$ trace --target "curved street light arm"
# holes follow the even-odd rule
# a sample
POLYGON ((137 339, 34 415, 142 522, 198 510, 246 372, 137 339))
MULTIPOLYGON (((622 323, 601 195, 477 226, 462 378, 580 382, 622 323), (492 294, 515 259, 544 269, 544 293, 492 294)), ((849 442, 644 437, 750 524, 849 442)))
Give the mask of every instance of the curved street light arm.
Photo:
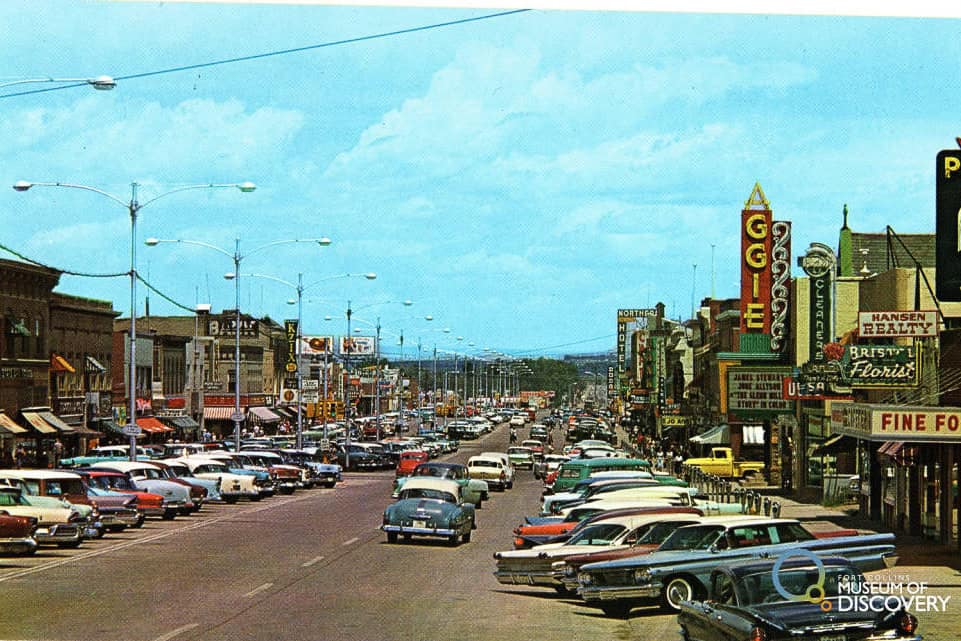
POLYGON ((19 181, 14 185, 14 189, 18 191, 25 191, 33 186, 50 187, 60 187, 84 190, 94 192, 106 197, 116 202, 125 208, 131 209, 132 203, 103 190, 93 187, 85 185, 59 182, 31 182, 19 181))
POLYGON ((235 254, 228 251, 218 246, 202 241, 179 239, 162 239, 150 238, 145 241, 148 246, 152 246, 161 243, 177 243, 204 247, 211 249, 225 255, 233 260, 237 259, 236 258, 235 254))
POLYGON ((238 255, 238 260, 242 260, 251 255, 271 247, 283 244, 302 243, 314 243, 329 244, 331 239, 323 238, 314 238, 312 239, 295 239, 274 241, 253 249, 242 255, 238 255))
POLYGON ((216 184, 211 183, 207 184, 198 184, 180 187, 163 193, 144 202, 138 207, 141 209, 158 200, 172 194, 190 190, 227 188, 234 187, 246 191, 253 191, 254 188, 252 183, 238 183, 216 184))

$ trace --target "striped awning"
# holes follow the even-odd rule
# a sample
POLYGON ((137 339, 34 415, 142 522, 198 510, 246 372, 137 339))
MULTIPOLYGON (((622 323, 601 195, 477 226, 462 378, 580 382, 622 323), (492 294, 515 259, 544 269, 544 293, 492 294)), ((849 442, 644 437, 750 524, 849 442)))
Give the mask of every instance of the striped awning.
POLYGON ((163 419, 167 424, 179 429, 192 430, 199 428, 199 424, 192 418, 188 416, 178 416, 174 417, 166 417, 163 419))
POLYGON ((0 411, 0 432, 6 432, 12 434, 20 434, 28 432, 27 429, 20 426, 4 413, 0 411))
POLYGON ((50 366, 51 371, 61 373, 75 373, 75 368, 63 357, 55 353, 51 355, 50 366))
POLYGON ((30 412, 22 412, 24 419, 28 421, 33 428, 39 432, 45 434, 55 434, 59 431, 43 419, 38 413, 30 412))
POLYGON ((166 426, 159 420, 153 417, 142 417, 136 419, 137 424, 143 431, 152 433, 161 432, 170 432, 175 430, 166 426))
POLYGON ((38 414, 43 418, 43 420, 54 427, 58 430, 65 433, 72 433, 76 430, 60 418, 51 412, 45 411, 38 414))
POLYGON ((234 412, 234 408, 230 406, 226 407, 216 406, 205 406, 203 409, 204 419, 211 420, 230 420, 234 412))
POLYGON ((281 416, 275 413, 268 408, 263 406, 255 406, 249 408, 249 412, 254 416, 256 421, 262 423, 278 422, 282 420, 281 416))

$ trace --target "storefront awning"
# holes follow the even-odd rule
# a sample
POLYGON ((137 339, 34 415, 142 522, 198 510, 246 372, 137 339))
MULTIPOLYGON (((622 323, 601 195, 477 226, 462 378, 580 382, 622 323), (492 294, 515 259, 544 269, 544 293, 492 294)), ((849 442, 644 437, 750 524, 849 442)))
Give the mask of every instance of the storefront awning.
POLYGON ((63 357, 55 353, 51 355, 50 364, 50 370, 59 373, 75 373, 75 368, 63 357))
POLYGON ((86 368, 88 372, 96 372, 103 373, 107 371, 105 366, 104 366, 98 361, 93 357, 88 355, 86 358, 86 368))
POLYGON ((856 439, 842 434, 835 434, 817 446, 811 449, 811 455, 832 455, 842 451, 853 450, 856 444, 856 439))
POLYGON ((177 416, 175 417, 165 417, 163 420, 173 427, 185 430, 194 430, 200 427, 198 423, 188 416, 177 416))
POLYGON ((66 433, 71 433, 75 432, 74 428, 69 425, 60 418, 51 412, 39 412, 39 415, 49 424, 56 428, 58 431, 66 433))
POLYGON ((137 424, 143 431, 151 433, 164 432, 170 432, 175 430, 166 426, 159 420, 153 417, 142 417, 136 419, 137 424))
POLYGON ((720 445, 729 444, 730 438, 729 425, 723 424, 710 429, 703 433, 690 438, 688 441, 699 444, 720 445))
POLYGON ((102 431, 120 434, 123 434, 121 426, 111 419, 101 419, 97 421, 97 425, 102 431))
POLYGON ((0 411, 0 433, 21 434, 28 432, 26 428, 21 427, 4 413, 0 411))
POLYGON ((256 422, 267 423, 278 422, 282 420, 282 417, 272 411, 268 408, 263 406, 255 406, 249 408, 249 412, 255 417, 256 422))
POLYGON ((205 420, 230 420, 234 412, 234 408, 229 406, 228 407, 216 406, 207 406, 203 408, 203 415, 205 420))
POLYGON ((43 419, 38 413, 30 412, 22 412, 24 419, 28 421, 35 430, 43 434, 56 434, 58 430, 43 419))
POLYGON ((272 408, 274 412, 283 417, 289 419, 287 420, 296 418, 296 410, 292 411, 288 408, 281 407, 272 408))

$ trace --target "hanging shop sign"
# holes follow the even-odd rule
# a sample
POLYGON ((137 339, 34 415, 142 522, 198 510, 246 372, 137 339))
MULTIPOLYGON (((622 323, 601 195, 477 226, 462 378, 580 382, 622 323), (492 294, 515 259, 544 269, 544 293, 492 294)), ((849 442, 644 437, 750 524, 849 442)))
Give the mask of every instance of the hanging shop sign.
POLYGON ((809 347, 810 361, 814 363, 824 363, 827 359, 823 347, 833 340, 833 278, 835 270, 836 260, 833 249, 821 243, 812 243, 803 257, 799 261, 800 265, 809 278, 809 347))
POLYGON ((881 345, 845 345, 844 355, 841 362, 845 381, 853 387, 864 388, 912 387, 920 383, 921 357, 921 346, 881 345))
POLYGON ((782 398, 793 401, 806 400, 818 400, 850 398, 850 387, 846 391, 837 389, 832 382, 825 380, 802 380, 792 377, 783 377, 782 382, 782 398))
POLYGON ((661 423, 663 427, 685 427, 688 423, 688 417, 675 415, 665 415, 661 417, 661 423))
POLYGON ((939 301, 961 302, 961 150, 941 150, 936 157, 936 294, 939 301))
POLYGON ((297 344, 298 324, 298 320, 285 320, 284 324, 286 340, 286 355, 285 368, 287 372, 296 372, 298 368, 297 359, 297 344))
MULTIPOLYGON (((628 343, 629 338, 628 325, 631 324, 638 325, 639 319, 657 318, 657 308, 634 308, 632 309, 618 309, 617 314, 617 365, 618 373, 623 375, 626 370, 626 366, 628 343)), ((648 325, 645 321, 644 326, 648 325)))
POLYGON ((771 269, 771 327, 770 350, 774 353, 782 353, 786 347, 788 332, 788 317, 791 275, 791 223, 784 221, 775 221, 772 226, 772 239, 773 243, 771 269))
POLYGON ((961 408, 950 407, 899 406, 864 404, 850 404, 840 408, 841 421, 839 425, 832 419, 832 427, 838 433, 873 441, 900 441, 961 443, 961 408))
POLYGON ((794 411, 794 402, 782 398, 782 384, 783 378, 790 375, 791 369, 782 367, 729 367, 727 371, 728 384, 727 397, 728 402, 727 407, 729 412, 748 415, 755 413, 768 414, 794 411))
POLYGON ((741 280, 740 311, 741 317, 740 330, 742 334, 755 333, 769 334, 771 326, 771 272, 770 263, 772 248, 771 228, 772 222, 772 210, 760 186, 757 182, 742 212, 741 225, 741 280))
POLYGON ((858 333, 860 338, 867 338, 914 337, 919 338, 934 337, 938 336, 938 312, 933 309, 923 311, 893 311, 859 312, 858 323, 858 333))
POLYGON ((617 389, 616 378, 615 372, 616 372, 615 368, 609 365, 607 373, 607 388, 609 397, 613 397, 616 393, 617 389))

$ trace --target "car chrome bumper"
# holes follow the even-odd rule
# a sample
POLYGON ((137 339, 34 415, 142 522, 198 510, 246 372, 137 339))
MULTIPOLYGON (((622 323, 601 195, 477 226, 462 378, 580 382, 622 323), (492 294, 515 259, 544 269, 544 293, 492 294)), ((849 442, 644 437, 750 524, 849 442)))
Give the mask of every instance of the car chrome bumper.
POLYGON ((654 599, 659 598, 663 587, 659 584, 655 585, 639 586, 624 586, 620 587, 606 586, 599 587, 591 586, 581 586, 578 590, 579 595, 587 602, 596 601, 609 601, 625 599, 654 599))
POLYGON ((498 581, 503 584, 533 585, 553 587, 561 584, 552 572, 523 572, 495 571, 494 575, 498 581))
POLYGON ((0 552, 14 555, 29 554, 38 548, 38 542, 32 537, 11 537, 9 538, 0 538, 0 552))
POLYGON ((130 527, 134 526, 140 521, 141 517, 137 510, 124 510, 113 512, 101 512, 101 522, 105 527, 121 525, 130 527))
POLYGON ((52 544, 75 543, 82 540, 83 528, 81 525, 76 525, 72 524, 58 524, 47 526, 39 526, 35 532, 34 537, 38 544, 52 544))
POLYGON ((432 536, 452 536, 459 533, 455 530, 447 528, 435 528, 389 525, 382 525, 382 531, 403 534, 413 534, 432 536))

